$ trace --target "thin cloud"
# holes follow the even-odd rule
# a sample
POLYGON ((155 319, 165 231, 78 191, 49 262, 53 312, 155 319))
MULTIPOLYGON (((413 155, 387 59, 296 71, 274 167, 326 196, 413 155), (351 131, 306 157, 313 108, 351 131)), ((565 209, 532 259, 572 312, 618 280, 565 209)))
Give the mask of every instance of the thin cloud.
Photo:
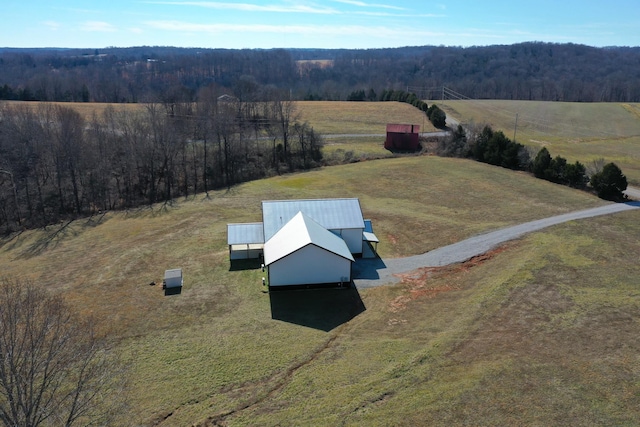
POLYGON ((369 16, 376 17, 382 17, 405 18, 442 18, 447 16, 443 14, 402 14, 386 12, 373 12, 361 11, 352 12, 353 15, 369 16))
MULTIPOLYGON (((368 36, 374 38, 393 38, 406 37, 406 28, 397 29, 381 26, 375 26, 345 25, 341 26, 323 25, 276 25, 260 24, 256 25, 242 24, 201 24, 179 21, 149 21, 144 23, 151 28, 166 31, 173 31, 189 33, 229 33, 233 32, 244 33, 316 35, 327 36, 368 36)), ((421 31, 412 32, 412 36, 441 36, 443 33, 437 33, 421 31)))
POLYGON ((54 21, 46 21, 42 23, 42 24, 52 31, 56 31, 60 29, 62 25, 58 22, 54 21))
POLYGON ((333 0, 334 2, 339 3, 351 5, 360 7, 375 8, 382 8, 387 9, 398 10, 402 11, 407 9, 400 7, 391 5, 366 3, 366 2, 354 0, 333 0))
POLYGON ((180 6, 189 6, 207 8, 221 10, 232 10, 244 12, 262 12, 285 13, 331 14, 341 13, 333 8, 323 7, 317 7, 302 5, 278 5, 274 4, 270 5, 262 5, 247 3, 233 3, 221 2, 199 1, 148 1, 147 4, 171 5, 180 6))
POLYGON ((81 25, 81 30, 91 32, 115 32, 116 28, 111 24, 106 22, 100 21, 87 21, 81 25))
POLYGON ((371 9, 377 8, 406 13, 398 13, 377 11, 371 10, 367 11, 361 10, 352 11, 340 10, 329 7, 310 6, 298 4, 275 4, 261 5, 250 3, 237 3, 202 1, 146 1, 147 4, 198 7, 211 9, 244 12, 271 13, 292 13, 311 14, 334 15, 357 15, 375 17, 396 17, 400 18, 411 17, 415 18, 420 17, 442 17, 445 15, 408 13, 407 9, 399 7, 382 4, 375 4, 367 3, 355 0, 332 0, 337 3, 348 4, 371 9))

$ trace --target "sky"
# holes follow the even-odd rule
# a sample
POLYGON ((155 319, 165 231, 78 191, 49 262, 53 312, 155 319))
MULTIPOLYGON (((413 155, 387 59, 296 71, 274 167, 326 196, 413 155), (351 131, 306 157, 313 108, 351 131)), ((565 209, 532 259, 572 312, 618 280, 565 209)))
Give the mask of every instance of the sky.
POLYGON ((296 48, 337 48, 360 49, 431 45, 458 46, 480 46, 534 41, 583 44, 593 46, 640 46, 640 0, 611 0, 605 1, 583 0, 396 0, 245 0, 238 2, 227 1, 135 0, 3 0, 0 30, 0 47, 103 48, 107 47, 162 46, 241 49, 296 48))

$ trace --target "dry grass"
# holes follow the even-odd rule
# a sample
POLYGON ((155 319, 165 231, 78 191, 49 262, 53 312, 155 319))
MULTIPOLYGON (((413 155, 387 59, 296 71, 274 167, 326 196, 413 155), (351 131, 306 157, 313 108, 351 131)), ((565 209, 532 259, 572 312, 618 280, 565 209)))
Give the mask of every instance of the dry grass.
POLYGON ((95 113, 99 118, 107 108, 112 108, 117 111, 137 111, 145 108, 143 104, 132 104, 110 103, 93 103, 71 102, 34 102, 12 101, 0 101, 2 103, 9 105, 26 105, 34 107, 41 105, 57 105, 72 108, 81 114, 86 120, 91 120, 95 113))
POLYGON ((636 211, 611 218, 601 218, 558 226, 511 244, 491 255, 464 265, 435 270, 399 286, 369 290, 366 295, 367 312, 345 325, 336 339, 312 363, 300 370, 278 394, 230 418, 229 425, 271 425, 285 421, 287 425, 480 425, 634 425, 640 414, 640 349, 635 338, 639 332, 640 296, 633 278, 640 270, 634 260, 640 251, 633 241, 640 237, 636 211))
MULTIPOLYGON (((386 134, 386 123, 406 123, 419 124, 425 132, 437 130, 426 119, 425 114, 409 104, 394 102, 353 102, 331 101, 295 101, 296 111, 302 121, 308 121, 320 134, 386 134)), ((70 107, 78 111, 85 119, 90 120, 95 112, 99 117, 106 108, 113 108, 118 111, 133 111, 145 108, 145 104, 78 103, 40 102, 0 101, 9 105, 60 105, 70 107)))
MULTIPOLYGON (((357 419, 380 408, 380 424, 392 419, 383 414, 394 396, 416 387, 412 366, 440 340, 443 327, 456 336, 468 330, 468 314, 460 313, 449 304, 419 308, 421 297, 411 301, 403 312, 390 312, 391 303, 406 291, 399 286, 352 294, 304 293, 294 307, 306 307, 301 314, 261 291, 261 270, 230 271, 226 241, 226 222, 259 221, 261 199, 336 197, 360 197, 365 215, 373 219, 383 255, 397 256, 421 252, 489 229, 603 203, 590 195, 470 161, 429 157, 413 157, 366 162, 257 181, 187 201, 87 219, 27 232, 1 241, 0 260, 6 276, 27 276, 55 292, 62 292, 79 310, 97 317, 112 336, 117 350, 131 367, 131 411, 125 424, 158 425, 187 425, 218 416, 238 424, 271 424, 288 419, 293 424, 335 425, 340 419, 357 419), (160 284, 165 268, 183 267, 186 285, 181 295, 166 297, 151 281, 160 284), (303 404, 305 397, 318 403, 312 409, 303 404), (420 311, 434 313, 422 320, 420 311)), ((442 282, 427 285, 429 289, 451 289, 426 300, 432 305, 450 297, 476 314, 487 287, 476 290, 475 300, 459 300, 473 288, 471 284, 442 282)), ((506 265, 493 264, 492 276, 473 279, 497 284, 493 277, 522 264, 510 257, 506 265)))
POLYGON ((417 124, 421 126, 421 130, 427 132, 436 130, 426 118, 425 114, 409 104, 396 102, 349 102, 327 101, 301 101, 296 103, 298 113, 303 121, 308 121, 320 134, 375 134, 386 135, 386 123, 400 123, 417 124))
MULTIPOLYGON (((356 163, 253 182, 192 199, 72 222, 16 235, 0 241, 0 263, 6 276, 26 276, 69 299, 78 309, 96 316, 112 337, 114 347, 131 366, 130 410, 121 425, 212 425, 216 420, 230 425, 633 425, 640 416, 640 349, 636 343, 640 330, 640 294, 637 287, 640 228, 637 211, 565 224, 529 236, 471 263, 407 275, 403 284, 350 293, 310 292, 290 293, 284 301, 261 291, 261 270, 230 270, 226 241, 226 223, 259 221, 261 199, 359 197, 366 217, 372 218, 383 256, 403 256, 422 252, 495 228, 604 203, 590 195, 507 170, 465 160, 430 157, 409 157, 356 163), (183 267, 186 285, 181 295, 164 297, 158 285, 166 268, 183 267)), ((364 153, 372 143, 358 140, 364 153)))
POLYGON ((640 104, 540 102, 491 100, 471 100, 467 101, 435 101, 438 105, 442 105, 448 113, 464 122, 487 123, 496 129, 503 130, 508 137, 513 138, 515 128, 516 114, 518 114, 517 141, 538 149, 545 145, 553 156, 560 155, 572 162, 578 160, 586 164, 598 158, 604 158, 619 165, 633 184, 640 185, 640 104))

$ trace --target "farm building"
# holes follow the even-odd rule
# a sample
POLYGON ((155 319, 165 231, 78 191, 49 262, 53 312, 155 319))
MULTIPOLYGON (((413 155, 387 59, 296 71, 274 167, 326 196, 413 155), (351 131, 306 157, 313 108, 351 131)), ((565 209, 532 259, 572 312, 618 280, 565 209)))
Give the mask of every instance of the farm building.
POLYGON ((385 149, 393 151, 415 151, 419 149, 419 139, 420 125, 406 124, 387 124, 386 131, 385 149))
POLYGON ((268 272, 268 281, 270 289, 293 286, 306 286, 351 283, 351 265, 354 261, 354 257, 376 256, 369 243, 377 244, 378 240, 373 232, 370 221, 364 221, 358 199, 352 199, 335 199, 268 201, 262 201, 263 223, 228 224, 228 242, 231 260, 258 258, 264 257, 264 265, 268 272))
POLYGON ((270 287, 278 286, 311 285, 351 282, 351 265, 354 259, 344 240, 320 225, 302 212, 299 212, 288 222, 270 239, 265 244, 264 263, 268 270, 268 282, 270 287))

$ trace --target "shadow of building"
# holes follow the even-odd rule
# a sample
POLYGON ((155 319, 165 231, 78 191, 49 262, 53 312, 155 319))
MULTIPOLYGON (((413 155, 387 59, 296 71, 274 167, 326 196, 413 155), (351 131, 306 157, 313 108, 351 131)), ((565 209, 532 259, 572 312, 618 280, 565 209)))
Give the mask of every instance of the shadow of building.
POLYGON ((230 264, 229 271, 237 271, 252 270, 256 270, 261 268, 263 261, 261 257, 257 259, 246 259, 230 260, 230 264))
POLYGON ((272 319, 308 327, 328 332, 341 325, 348 322, 367 309, 354 285, 347 288, 323 288, 304 290, 280 290, 269 294, 271 306, 272 319))

